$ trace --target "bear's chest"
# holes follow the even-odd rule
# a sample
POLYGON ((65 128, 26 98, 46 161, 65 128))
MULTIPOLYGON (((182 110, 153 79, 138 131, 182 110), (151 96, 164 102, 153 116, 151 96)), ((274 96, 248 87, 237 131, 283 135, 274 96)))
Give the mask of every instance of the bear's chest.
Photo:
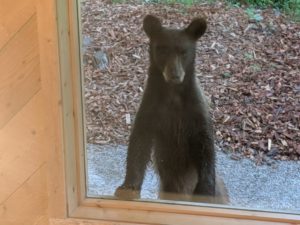
POLYGON ((189 118, 189 114, 187 108, 187 104, 181 96, 177 95, 173 95, 166 98, 162 98, 160 104, 158 105, 156 122, 157 122, 158 133, 161 137, 171 139, 175 139, 177 140, 184 136, 188 129, 190 123, 189 118))

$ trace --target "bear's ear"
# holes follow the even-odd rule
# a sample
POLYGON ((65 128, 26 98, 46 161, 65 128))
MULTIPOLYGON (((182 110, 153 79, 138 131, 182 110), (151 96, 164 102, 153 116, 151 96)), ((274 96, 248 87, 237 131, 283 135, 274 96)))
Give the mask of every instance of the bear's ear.
POLYGON ((195 18, 189 25, 185 30, 185 31, 189 36, 195 40, 196 40, 202 36, 205 33, 207 26, 206 20, 202 18, 195 18))
POLYGON ((149 38, 153 38, 156 34, 160 32, 162 28, 160 20, 156 17, 152 15, 147 15, 144 19, 143 24, 143 28, 145 32, 149 38))

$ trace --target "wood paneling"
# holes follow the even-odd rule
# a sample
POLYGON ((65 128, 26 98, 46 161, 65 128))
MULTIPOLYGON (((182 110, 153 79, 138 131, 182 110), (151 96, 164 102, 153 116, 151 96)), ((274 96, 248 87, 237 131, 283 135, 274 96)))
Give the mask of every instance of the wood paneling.
MULTIPOLYGON (((13 195, 2 204, 0 204, 0 225, 32 225, 36 224, 43 225, 48 223, 47 219, 45 220, 47 213, 47 199, 46 176, 46 165, 42 164, 13 194, 13 195), (43 220, 43 224, 41 223, 43 220)), ((23 169, 20 165, 19 170, 23 169)))
POLYGON ((0 69, 1 73, 0 80, 0 129, 21 109, 40 88, 39 56, 38 47, 38 40, 36 16, 32 16, 21 29, 0 51, 0 69))
POLYGON ((46 102, 43 94, 40 91, 4 128, 0 130, 0 204, 7 200, 34 172, 45 162, 45 148, 47 148, 49 144, 48 137, 48 128, 50 123, 46 109, 46 102))
POLYGON ((0 0, 0 49, 7 43, 10 38, 18 33, 18 31, 29 18, 33 15, 35 11, 35 7, 34 0, 0 0))
POLYGON ((51 141, 48 137, 52 122, 49 118, 47 103, 48 97, 41 91, 40 70, 40 57, 39 53, 36 8, 35 0, 0 0, 0 225, 45 225, 49 224, 48 207, 47 176, 48 173, 46 157, 46 153, 51 146, 51 141))

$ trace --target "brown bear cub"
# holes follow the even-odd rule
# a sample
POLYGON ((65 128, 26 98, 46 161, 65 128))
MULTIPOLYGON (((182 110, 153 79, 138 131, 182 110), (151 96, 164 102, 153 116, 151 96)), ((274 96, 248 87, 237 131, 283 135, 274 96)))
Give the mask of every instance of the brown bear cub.
POLYGON ((125 182, 115 191, 115 196, 122 199, 139 198, 147 164, 152 156, 160 179, 160 199, 199 201, 214 203, 227 203, 227 194, 223 183, 220 179, 216 179, 215 166, 215 157, 213 128, 204 94, 197 83, 194 72, 196 41, 205 33, 207 25, 205 20, 201 18, 196 18, 183 30, 164 28, 158 18, 148 14, 144 19, 143 28, 150 40, 150 61, 149 74, 144 94, 134 124, 130 137, 128 149, 126 173, 125 182))

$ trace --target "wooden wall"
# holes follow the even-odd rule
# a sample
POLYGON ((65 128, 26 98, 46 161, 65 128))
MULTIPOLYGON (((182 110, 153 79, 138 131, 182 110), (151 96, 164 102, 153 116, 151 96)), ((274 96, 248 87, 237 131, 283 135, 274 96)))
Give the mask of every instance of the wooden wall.
MULTIPOLYGON (((55 18, 53 14, 55 10, 55 0, 0 0, 0 225, 47 225, 49 218, 49 190, 52 190, 53 182, 48 181, 54 177, 49 177, 49 162, 49 156, 55 157, 54 151, 59 142, 55 138, 59 135, 54 132, 59 121, 53 121, 55 113, 51 107, 54 101, 58 104, 59 92, 48 95, 54 90, 58 89, 59 82, 52 86, 49 81, 57 81, 59 77, 55 18)), ((60 107, 55 107, 56 114, 60 107)), ((63 180, 58 177, 55 181, 63 180)))

